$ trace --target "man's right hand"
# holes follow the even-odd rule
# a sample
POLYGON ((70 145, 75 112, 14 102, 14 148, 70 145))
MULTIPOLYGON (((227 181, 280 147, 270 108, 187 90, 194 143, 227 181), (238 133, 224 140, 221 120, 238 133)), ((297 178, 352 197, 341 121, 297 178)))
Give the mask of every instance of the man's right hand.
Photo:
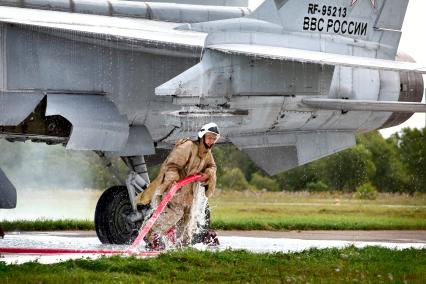
POLYGON ((209 175, 205 173, 199 173, 203 176, 198 180, 201 182, 205 182, 209 179, 209 175))

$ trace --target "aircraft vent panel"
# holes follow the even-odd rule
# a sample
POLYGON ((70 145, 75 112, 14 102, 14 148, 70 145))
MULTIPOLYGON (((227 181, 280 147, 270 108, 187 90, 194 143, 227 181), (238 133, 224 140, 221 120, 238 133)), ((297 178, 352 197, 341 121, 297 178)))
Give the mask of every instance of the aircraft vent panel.
POLYGON ((0 125, 5 126, 16 126, 26 119, 35 109, 45 95, 39 94, 20 92, 2 92, 0 95, 0 125))
POLYGON ((243 150, 253 161, 256 164, 264 170, 267 174, 272 175, 285 171, 298 166, 297 155, 297 151, 295 146, 281 146, 279 147, 274 147, 252 148, 247 148, 243 150))
POLYGON ((297 140, 298 160, 300 165, 302 165, 321 158, 343 150, 352 146, 356 144, 354 132, 326 131, 328 132, 310 132, 297 134, 297 140))
POLYGON ((308 131, 306 132, 270 133, 262 133, 236 137, 230 137, 231 142, 244 152, 247 153, 252 160, 269 175, 274 175, 280 172, 286 171, 296 167, 310 162, 343 150, 356 144, 354 132, 348 131, 308 131))
POLYGON ((129 125, 126 117, 121 115, 115 105, 105 97, 100 95, 64 94, 49 94, 47 98, 47 103, 46 116, 59 115, 70 121, 73 126, 71 134, 66 149, 81 150, 119 151, 124 149, 128 140, 129 132, 129 125))
POLYGON ((153 140, 147 128, 143 125, 139 126, 131 126, 129 130, 129 137, 125 148, 121 151, 114 153, 120 156, 128 156, 147 155, 151 155, 155 154, 155 149, 154 145, 153 140))

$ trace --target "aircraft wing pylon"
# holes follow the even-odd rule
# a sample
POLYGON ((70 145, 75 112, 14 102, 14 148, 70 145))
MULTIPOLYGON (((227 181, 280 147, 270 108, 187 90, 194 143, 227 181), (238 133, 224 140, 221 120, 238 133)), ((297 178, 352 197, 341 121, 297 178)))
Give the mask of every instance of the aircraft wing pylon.
POLYGON ((305 98, 301 101, 307 105, 316 108, 330 110, 355 111, 370 111, 393 112, 402 112, 406 113, 421 112, 426 112, 426 104, 422 103, 412 102, 404 102, 382 101, 360 100, 331 99, 325 98, 305 98))

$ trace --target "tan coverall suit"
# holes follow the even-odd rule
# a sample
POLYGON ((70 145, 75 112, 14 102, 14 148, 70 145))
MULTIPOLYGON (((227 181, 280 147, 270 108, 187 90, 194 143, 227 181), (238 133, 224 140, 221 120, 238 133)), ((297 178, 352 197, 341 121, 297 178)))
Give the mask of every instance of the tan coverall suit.
MULTIPOLYGON (((206 148, 202 140, 196 141, 192 141, 189 139, 183 139, 178 141, 173 149, 161 167, 158 175, 150 184, 144 192, 137 196, 137 204, 150 204, 154 207, 156 207, 164 194, 168 191, 172 184, 188 176, 200 173, 206 173, 210 178, 202 185, 206 186, 206 197, 212 196, 215 190, 216 182, 216 166, 210 149, 206 148)), ((190 236, 186 229, 189 221, 190 211, 194 196, 194 191, 197 187, 199 183, 195 182, 181 188, 171 200, 152 228, 151 232, 148 237, 150 240, 154 234, 161 236, 171 228, 176 225, 176 231, 178 240, 180 239, 182 244, 188 244, 192 236, 190 236)))

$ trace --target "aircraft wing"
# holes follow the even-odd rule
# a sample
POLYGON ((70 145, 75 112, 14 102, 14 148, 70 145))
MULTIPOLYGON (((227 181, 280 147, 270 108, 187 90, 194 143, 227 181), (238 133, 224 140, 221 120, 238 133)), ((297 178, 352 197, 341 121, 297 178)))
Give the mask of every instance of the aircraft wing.
POLYGON ((225 53, 232 54, 247 55, 265 58, 292 61, 311 63, 327 65, 338 65, 352 67, 369 68, 396 71, 411 71, 426 74, 426 66, 414 63, 379 59, 355 56, 330 53, 306 50, 272 46, 248 44, 216 44, 208 46, 209 49, 225 53))
MULTIPOLYGON (((125 18, 63 12, 0 6, 0 22, 25 25, 58 30, 101 35, 105 35, 112 39, 117 39, 121 41, 131 40, 139 44, 153 46, 164 49, 183 49, 195 56, 200 56, 196 50, 201 50, 204 46, 207 33, 176 29, 183 24, 177 23, 165 22, 142 19, 125 18)), ((337 65, 353 67, 368 68, 396 71, 411 71, 426 74, 426 66, 414 63, 395 61, 314 51, 290 48, 253 44, 230 44, 226 43, 209 45, 209 49, 225 53, 291 61, 330 65, 337 65)))
POLYGON ((60 31, 59 35, 65 31, 84 33, 91 35, 104 35, 111 39, 122 41, 131 41, 135 44, 144 44, 152 46, 174 49, 185 49, 192 52, 196 49, 201 49, 204 45, 206 34, 198 32, 176 30, 175 28, 182 24, 142 19, 114 17, 75 13, 22 8, 0 6, 0 22, 6 23, 26 25, 33 27, 45 28, 52 34, 56 29, 60 31))

